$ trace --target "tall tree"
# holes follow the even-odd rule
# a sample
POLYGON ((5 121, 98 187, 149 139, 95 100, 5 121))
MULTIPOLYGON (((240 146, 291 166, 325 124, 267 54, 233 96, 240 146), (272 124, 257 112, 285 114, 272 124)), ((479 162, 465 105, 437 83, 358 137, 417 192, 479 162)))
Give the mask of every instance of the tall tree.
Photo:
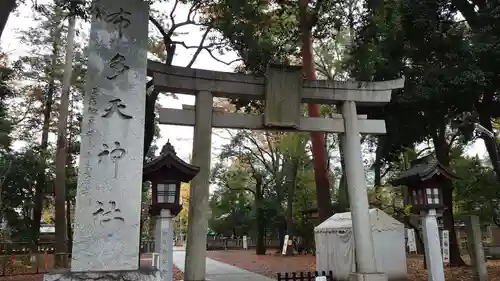
MULTIPOLYGON (((477 113, 479 123, 488 130, 493 131, 492 119, 500 117, 500 106, 498 95, 500 92, 500 49, 498 46, 498 35, 500 32, 500 2, 492 0, 474 0, 470 1, 462 0, 450 0, 452 7, 458 10, 465 19, 470 29, 471 46, 473 46, 474 58, 474 63, 480 69, 481 79, 477 79, 471 83, 471 91, 476 94, 476 100, 471 103, 477 113)), ((487 150, 497 177, 498 182, 500 182, 500 160, 495 139, 482 135, 487 150)))
MULTIPOLYGON (((73 70, 74 43, 76 20, 75 15, 69 15, 66 45, 66 52, 61 95, 58 120, 57 133, 56 164, 55 197, 55 209, 56 245, 56 252, 61 253, 67 252, 66 242, 67 234, 66 223, 67 225, 66 210, 66 204, 67 200, 66 191, 66 161, 68 157, 67 146, 67 128, 69 109, 69 105, 71 81, 73 70)), ((66 266, 66 255, 60 255, 56 262, 61 266, 66 266)))
MULTIPOLYGON (((324 133, 314 131, 311 135, 312 147, 314 162, 317 200, 319 209, 319 215, 322 221, 328 219, 332 214, 332 208, 330 190, 330 181, 328 176, 325 145, 324 133)), ((302 57, 303 71, 306 78, 310 80, 316 80, 316 70, 314 65, 313 48, 313 39, 312 28, 316 25, 318 18, 318 14, 323 7, 321 3, 326 1, 317 1, 316 5, 313 12, 309 12, 310 0, 300 0, 299 5, 299 21, 302 45, 302 57)), ((318 117, 321 115, 320 110, 320 105, 316 104, 308 104, 308 113, 310 117, 318 117)))
MULTIPOLYGON (((262 74, 269 62, 283 63, 287 64, 301 57, 305 76, 309 79, 316 79, 313 57, 312 42, 313 38, 320 38, 334 35, 334 30, 340 27, 339 15, 342 11, 342 6, 340 2, 327 0, 315 1, 302 0, 268 1, 248 1, 244 2, 233 0, 218 0, 212 5, 209 17, 211 25, 218 29, 231 43, 232 47, 238 52, 243 59, 245 64, 244 70, 262 74)), ((328 218, 332 212, 329 174, 327 168, 324 134, 315 132, 312 136, 318 206, 320 210, 320 215, 323 220, 328 218)), ((309 105, 309 116, 320 116, 319 105, 309 105)), ((249 105, 248 101, 239 102, 244 105, 249 105)))
MULTIPOLYGON (((63 15, 61 10, 57 7, 53 7, 53 13, 49 14, 50 18, 47 18, 52 22, 48 22, 51 29, 48 35, 53 38, 51 44, 52 52, 49 65, 47 65, 47 73, 48 78, 44 100, 43 121, 41 141, 39 147, 41 155, 41 167, 35 187, 35 204, 33 214, 33 230, 35 233, 39 233, 40 223, 43 203, 43 199, 47 191, 46 178, 46 173, 45 169, 47 158, 47 153, 49 141, 48 139, 51 122, 51 118, 56 91, 56 77, 57 65, 61 50, 60 42, 55 38, 62 37, 62 27, 60 26, 63 15)), ((39 241, 35 240, 33 244, 37 245, 39 241)), ((34 237, 37 239, 38 235, 34 237)))
MULTIPOLYGON (((218 177, 218 180, 223 183, 226 188, 230 189, 234 188, 249 192, 254 196, 254 210, 256 217, 257 249, 257 254, 265 254, 264 240, 265 234, 265 228, 273 229, 280 239, 286 234, 285 223, 285 213, 282 207, 286 194, 284 180, 285 180, 284 167, 285 164, 283 156, 279 149, 279 140, 282 134, 275 134, 268 132, 252 132, 245 130, 241 130, 235 134, 231 134, 231 142, 224 146, 219 157, 223 161, 231 161, 236 162, 236 168, 248 175, 246 181, 240 176, 235 179, 235 173, 223 173, 224 177, 218 177), (233 186, 237 183, 237 187, 233 186)), ((219 169, 224 166, 218 165, 219 169)))
POLYGON ((14 70, 8 67, 7 62, 7 55, 0 52, 0 153, 10 150, 11 138, 10 134, 12 129, 11 119, 9 120, 8 108, 7 101, 14 95, 12 86, 8 84, 13 77, 14 70))
MULTIPOLYGON (((382 159, 389 160, 407 147, 411 147, 425 140, 432 141, 438 160, 448 167, 451 163, 451 154, 461 137, 460 133, 450 129, 450 124, 461 112, 470 111, 478 94, 471 87, 481 75, 473 61, 474 57, 471 53, 471 43, 467 37, 466 26, 459 22, 455 22, 456 11, 445 2, 437 1, 431 4, 402 0, 394 0, 386 3, 378 16, 373 17, 372 12, 368 14, 366 23, 361 29, 356 52, 352 58, 359 67, 353 71, 353 76, 376 80, 392 79, 403 74, 406 78, 404 91, 395 92, 390 104, 384 108, 366 111, 370 116, 386 119, 388 134, 381 146, 382 159)), ((453 183, 449 181, 445 190, 444 199, 447 209, 444 213, 444 222, 446 229, 450 230, 450 262, 454 265, 462 265, 463 261, 460 255, 454 227, 453 206, 453 183)))
POLYGON ((15 132, 20 139, 31 142, 39 142, 37 149, 40 154, 40 169, 36 180, 32 227, 35 234, 33 244, 37 243, 44 198, 51 190, 47 181, 50 156, 49 145, 49 134, 53 131, 57 115, 53 113, 57 108, 60 91, 61 65, 64 42, 65 27, 62 23, 66 13, 55 3, 49 3, 44 5, 40 5, 34 13, 34 25, 20 32, 21 43, 27 44, 30 48, 30 54, 22 57, 16 63, 20 69, 20 79, 24 79, 22 90, 25 94, 19 97, 19 106, 26 110, 15 114, 15 132))
MULTIPOLYGON (((294 209, 295 195, 298 185, 300 171, 303 167, 305 162, 309 159, 307 155, 306 145, 308 140, 306 135, 302 133, 289 133, 281 138, 279 146, 280 150, 283 154, 284 158, 284 168, 285 180, 284 184, 287 190, 286 211, 286 219, 287 233, 290 239, 291 241, 296 233, 294 225, 294 209)), ((287 255, 293 255, 293 247, 287 247, 287 255)))

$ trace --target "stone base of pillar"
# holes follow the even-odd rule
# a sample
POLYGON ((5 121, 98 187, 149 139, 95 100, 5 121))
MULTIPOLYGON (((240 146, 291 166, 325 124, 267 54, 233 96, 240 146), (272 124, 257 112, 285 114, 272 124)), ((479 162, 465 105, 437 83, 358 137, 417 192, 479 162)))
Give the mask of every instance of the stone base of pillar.
POLYGON ((388 281, 388 278, 386 274, 382 273, 351 273, 350 276, 349 281, 388 281))
POLYGON ((99 272, 71 272, 69 271, 48 273, 44 275, 44 281, 97 281, 95 280, 104 281, 161 281, 162 279, 160 271, 156 270, 138 270, 136 271, 113 271, 105 272, 107 271, 99 272))

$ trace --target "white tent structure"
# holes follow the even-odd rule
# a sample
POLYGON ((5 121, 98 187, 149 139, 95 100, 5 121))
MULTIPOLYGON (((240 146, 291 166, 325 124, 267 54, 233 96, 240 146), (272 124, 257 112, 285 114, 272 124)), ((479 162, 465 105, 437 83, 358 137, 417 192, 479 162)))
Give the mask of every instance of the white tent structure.
MULTIPOLYGON (((313 229, 315 233, 316 255, 316 263, 317 271, 332 271, 334 276, 338 280, 348 280, 351 272, 356 272, 355 267, 354 238, 352 229, 351 213, 337 213, 313 229)), ((405 230, 404 225, 379 209, 370 209, 369 211, 372 228, 377 266, 378 271, 387 273, 389 280, 407 280, 407 270, 405 244, 405 230)))

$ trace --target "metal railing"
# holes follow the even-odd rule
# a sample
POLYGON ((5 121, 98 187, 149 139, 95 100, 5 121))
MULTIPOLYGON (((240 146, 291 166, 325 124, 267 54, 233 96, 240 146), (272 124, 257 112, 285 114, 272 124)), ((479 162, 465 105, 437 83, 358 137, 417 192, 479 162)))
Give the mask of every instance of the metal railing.
MULTIPOLYGON (((239 249, 243 249, 243 238, 234 238, 212 237, 207 237, 207 241, 206 246, 208 250, 216 250, 239 249)), ((142 241, 140 245, 140 252, 145 253, 154 252, 155 246, 154 241, 142 241)), ((265 242, 266 247, 275 249, 280 248, 280 241, 277 239, 266 239, 265 242)), ((248 238, 247 243, 248 248, 254 248, 256 245, 256 241, 252 239, 248 238)))
POLYGON ((47 252, 48 253, 53 253, 55 250, 55 242, 47 242, 39 243, 39 244, 34 251, 32 244, 28 242, 16 242, 10 243, 6 242, 2 242, 0 245, 0 255, 11 254, 26 254, 34 252, 43 253, 47 252))

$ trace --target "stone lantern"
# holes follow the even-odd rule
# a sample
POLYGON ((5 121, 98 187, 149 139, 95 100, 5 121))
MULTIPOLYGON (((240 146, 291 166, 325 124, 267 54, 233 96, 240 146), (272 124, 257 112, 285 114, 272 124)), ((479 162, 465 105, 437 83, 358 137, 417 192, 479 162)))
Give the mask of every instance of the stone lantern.
POLYGON ((152 186, 152 203, 150 207, 150 215, 156 218, 155 241, 155 252, 159 254, 159 269, 162 271, 163 281, 172 281, 173 251, 173 217, 177 215, 182 209, 182 204, 180 196, 180 191, 181 183, 186 183, 191 181, 199 171, 199 167, 188 164, 177 156, 173 147, 168 141, 162 149, 160 156, 145 164, 143 168, 143 181, 150 181, 152 186))
POLYGON ((443 259, 441 249, 437 216, 437 212, 444 210, 443 197, 443 189, 447 188, 443 181, 450 179, 454 180, 458 178, 450 169, 444 166, 435 159, 432 155, 429 155, 412 161, 410 168, 400 173, 391 183, 393 186, 407 186, 408 190, 409 203, 412 207, 412 212, 420 214, 422 218, 422 227, 424 240, 426 263, 428 267, 428 279, 435 281, 444 281, 443 259))

